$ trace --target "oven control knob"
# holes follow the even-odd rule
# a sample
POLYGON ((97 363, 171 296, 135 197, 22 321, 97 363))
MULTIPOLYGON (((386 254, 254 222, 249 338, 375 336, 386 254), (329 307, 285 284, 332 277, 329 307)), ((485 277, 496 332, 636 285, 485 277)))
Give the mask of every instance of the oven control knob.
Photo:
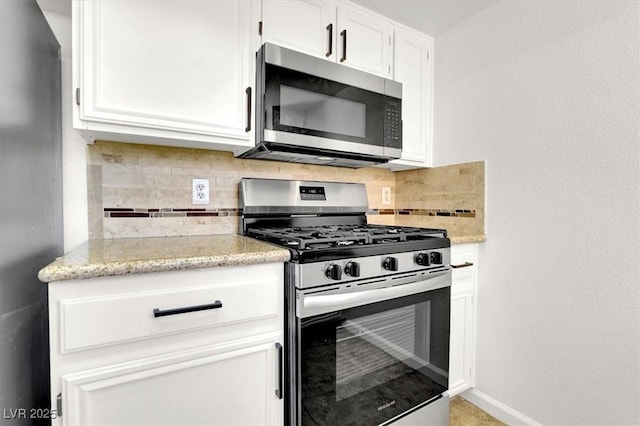
POLYGON ((419 253, 415 258, 415 263, 421 266, 430 266, 430 258, 429 254, 425 252, 426 253, 419 253))
POLYGON ((351 261, 347 263, 344 269, 344 272, 348 275, 352 277, 360 277, 360 267, 359 263, 351 261))
POLYGON ((385 258, 382 265, 385 270, 392 271, 398 271, 398 262, 397 258, 393 257, 390 256, 385 258))
POLYGON ((331 264, 326 268, 325 273, 325 275, 329 278, 335 280, 340 280, 342 277, 342 270, 340 265, 335 264, 331 264))
POLYGON ((430 260, 431 264, 442 264, 442 255, 440 252, 434 251, 430 253, 430 260))

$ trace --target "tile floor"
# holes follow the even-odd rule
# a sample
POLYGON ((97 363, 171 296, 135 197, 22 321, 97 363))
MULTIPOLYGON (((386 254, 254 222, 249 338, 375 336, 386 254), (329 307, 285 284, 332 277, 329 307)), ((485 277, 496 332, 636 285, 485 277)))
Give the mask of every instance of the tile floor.
POLYGON ((450 426, 500 426, 506 424, 501 422, 464 399, 457 397, 450 401, 450 426))

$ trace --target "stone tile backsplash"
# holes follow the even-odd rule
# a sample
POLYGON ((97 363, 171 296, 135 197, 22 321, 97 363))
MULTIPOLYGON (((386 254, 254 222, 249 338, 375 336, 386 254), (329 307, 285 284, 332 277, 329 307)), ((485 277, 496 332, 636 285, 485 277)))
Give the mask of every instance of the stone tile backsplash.
POLYGON ((123 238, 134 237, 221 234, 238 232, 238 181, 244 177, 359 182, 366 184, 370 207, 368 215, 369 223, 440 227, 448 227, 453 234, 473 232, 476 236, 484 233, 484 163, 480 162, 429 169, 395 172, 373 167, 353 169, 253 160, 236 159, 228 152, 107 142, 99 142, 88 147, 88 189, 90 238, 123 238), (191 205, 191 178, 204 178, 210 181, 210 205, 191 205), (392 205, 382 205, 381 189, 386 186, 391 187, 392 205))
POLYGON ((450 236, 481 236, 485 234, 484 222, 485 200, 485 165, 483 161, 432 168, 397 172, 395 184, 397 189, 395 201, 397 208, 409 210, 409 214, 402 214, 402 210, 395 217, 395 225, 440 228, 448 229, 450 236), (413 214, 413 211, 430 212, 426 214, 413 214))

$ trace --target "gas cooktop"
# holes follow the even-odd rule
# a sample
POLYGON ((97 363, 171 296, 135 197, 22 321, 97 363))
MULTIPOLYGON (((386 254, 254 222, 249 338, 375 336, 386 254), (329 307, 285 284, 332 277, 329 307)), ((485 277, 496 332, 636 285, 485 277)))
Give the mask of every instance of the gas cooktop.
POLYGON ((316 261, 338 259, 348 257, 357 257, 386 254, 431 248, 449 247, 446 230, 437 229, 391 226, 358 224, 356 225, 325 225, 294 227, 270 227, 264 228, 258 227, 248 229, 245 235, 287 248, 291 251, 291 261, 303 263, 316 261))
POLYGON ((289 248, 300 250, 313 250, 353 246, 362 246, 376 244, 390 244, 435 238, 447 238, 446 230, 423 228, 376 225, 365 224, 363 225, 326 225, 295 227, 253 228, 248 231, 248 235, 263 240, 289 248))

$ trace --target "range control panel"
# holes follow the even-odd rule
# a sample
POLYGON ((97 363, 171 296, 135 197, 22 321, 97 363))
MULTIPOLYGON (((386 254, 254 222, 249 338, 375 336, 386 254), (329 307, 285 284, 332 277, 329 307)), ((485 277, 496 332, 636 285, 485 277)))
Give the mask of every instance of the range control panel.
POLYGON ((325 201, 326 197, 325 186, 299 186, 300 196, 300 200, 308 200, 325 201))
POLYGON ((443 249, 406 252, 327 261, 312 263, 297 264, 299 281, 296 286, 300 288, 307 288, 322 285, 375 278, 384 276, 428 269, 439 269, 448 268, 450 263, 450 249, 443 249))

